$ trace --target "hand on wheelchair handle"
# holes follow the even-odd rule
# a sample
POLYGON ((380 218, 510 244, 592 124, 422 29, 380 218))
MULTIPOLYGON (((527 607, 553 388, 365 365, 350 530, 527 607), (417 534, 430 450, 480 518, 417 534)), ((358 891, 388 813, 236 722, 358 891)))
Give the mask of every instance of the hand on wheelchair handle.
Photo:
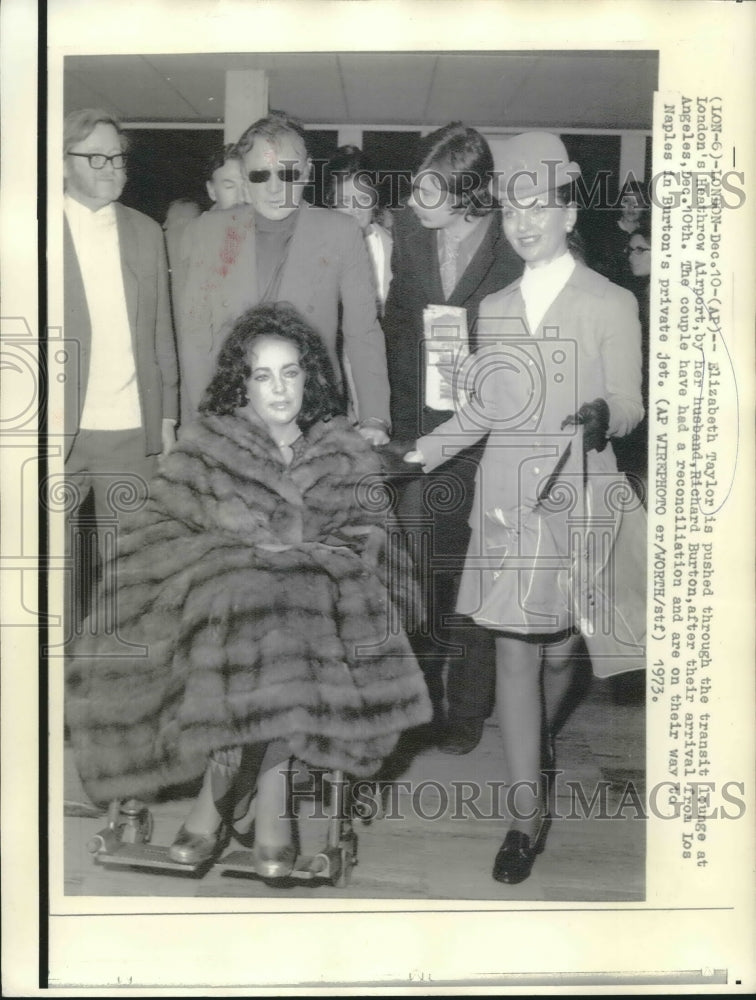
POLYGON ((603 398, 598 398, 589 403, 584 403, 577 412, 565 418, 561 425, 561 430, 568 426, 582 425, 584 429, 583 436, 583 449, 587 452, 593 450, 600 452, 606 447, 609 422, 609 406, 603 398))

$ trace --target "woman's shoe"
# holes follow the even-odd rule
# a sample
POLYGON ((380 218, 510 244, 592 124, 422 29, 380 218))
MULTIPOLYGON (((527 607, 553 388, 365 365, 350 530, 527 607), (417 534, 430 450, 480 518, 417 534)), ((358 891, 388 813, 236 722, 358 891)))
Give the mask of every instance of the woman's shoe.
POLYGON ((494 880, 508 884, 517 884, 526 880, 531 872, 537 855, 543 851, 548 830, 551 824, 551 818, 547 815, 542 821, 539 829, 531 844, 531 838, 520 830, 510 830, 496 856, 492 873, 494 880))
POLYGON ((225 830, 222 823, 218 830, 212 833, 193 833, 189 831, 182 825, 168 852, 170 859, 181 864, 196 866, 217 856, 222 849, 225 835, 225 830))
POLYGON ((279 879, 288 877, 293 870, 297 855, 296 847, 291 843, 282 847, 269 847, 259 844, 255 844, 254 851, 254 863, 256 873, 264 879, 279 879))

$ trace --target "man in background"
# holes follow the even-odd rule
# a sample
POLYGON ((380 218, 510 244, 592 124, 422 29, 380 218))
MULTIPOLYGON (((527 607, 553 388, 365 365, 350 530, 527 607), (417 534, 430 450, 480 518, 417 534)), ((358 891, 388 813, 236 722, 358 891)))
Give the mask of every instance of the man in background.
MULTIPOLYGON (((435 309, 468 334, 469 350, 478 349, 476 323, 482 298, 512 282, 521 272, 520 262, 504 237, 498 204, 492 196, 493 156, 486 140, 477 130, 456 121, 423 137, 420 164, 413 176, 412 192, 407 207, 395 213, 391 284, 383 320, 388 352, 393 427, 397 439, 412 442, 450 418, 454 403, 429 399, 427 380, 430 373, 425 353, 433 323, 426 323, 426 309, 435 309)), ((478 745, 493 704, 495 670, 492 635, 469 619, 454 615, 460 573, 465 561, 470 534, 468 522, 472 507, 476 469, 484 444, 478 443, 456 455, 428 477, 404 475, 398 482, 397 516, 416 539, 419 565, 424 551, 430 554, 424 584, 433 634, 412 636, 415 650, 424 671, 435 710, 435 740, 443 753, 468 754, 478 745), (448 716, 444 720, 444 697, 448 716)))
POLYGON ((311 170, 304 129, 298 121, 281 112, 274 112, 250 125, 236 145, 243 160, 249 204, 220 212, 209 212, 184 227, 179 275, 175 275, 175 311, 181 372, 182 420, 192 419, 212 373, 215 359, 229 327, 246 309, 263 302, 289 301, 319 333, 340 381, 344 382, 344 365, 348 365, 355 390, 348 402, 362 435, 378 446, 389 441, 389 395, 384 336, 377 320, 375 288, 365 241, 355 221, 345 215, 311 206, 302 199, 311 170), (343 335, 343 348, 339 341, 339 328, 343 335))
POLYGON ((211 210, 225 210, 246 202, 246 187, 241 158, 235 144, 229 143, 211 157, 208 166, 206 184, 207 195, 212 203, 211 210))
MULTIPOLYGON (((173 446, 178 412, 176 355, 171 320, 165 250, 160 226, 148 217, 118 203, 126 181, 126 140, 116 119, 98 108, 70 112, 64 123, 64 301, 65 337, 78 343, 78 356, 70 351, 64 370, 64 398, 66 441, 65 471, 68 483, 74 486, 79 504, 92 492, 97 525, 118 516, 120 483, 132 509, 145 497, 147 484, 156 471, 158 456, 173 446)), ((86 614, 81 592, 75 592, 70 610, 79 617, 86 614)), ((103 549, 102 531, 98 531, 98 546, 103 549)), ((91 591, 92 581, 80 581, 91 591)))

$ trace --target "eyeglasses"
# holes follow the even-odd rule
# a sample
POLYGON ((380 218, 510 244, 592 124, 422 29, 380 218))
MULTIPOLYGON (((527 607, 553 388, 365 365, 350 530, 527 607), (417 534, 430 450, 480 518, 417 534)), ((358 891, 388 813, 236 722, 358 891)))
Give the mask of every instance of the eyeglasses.
MULTIPOLYGON (((284 183, 294 183, 299 180, 302 175, 302 171, 296 168, 283 168, 275 171, 277 178, 284 183)), ((270 178, 273 172, 269 169, 263 169, 248 171, 248 177, 250 183, 257 184, 266 183, 270 178)))
POLYGON ((629 256, 647 253, 651 252, 651 247, 643 247, 637 246, 630 248, 631 247, 626 248, 625 253, 629 256))
POLYGON ((111 156, 107 156, 99 153, 77 153, 69 151, 67 155, 83 158, 87 158, 90 168, 97 170, 103 169, 107 163, 111 163, 114 169, 124 169, 126 162, 126 154, 115 154, 111 156))

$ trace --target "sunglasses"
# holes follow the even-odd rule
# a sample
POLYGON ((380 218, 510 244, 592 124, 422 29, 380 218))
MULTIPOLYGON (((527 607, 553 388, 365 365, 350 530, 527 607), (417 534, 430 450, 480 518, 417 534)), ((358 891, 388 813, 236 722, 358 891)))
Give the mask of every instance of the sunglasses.
MULTIPOLYGON (((276 175, 280 182, 292 184, 298 181, 302 175, 302 171, 297 168, 282 168, 275 171, 276 175)), ((273 172, 269 169, 262 169, 249 171, 248 176, 250 183, 257 184, 262 184, 267 182, 270 178, 273 172)))

